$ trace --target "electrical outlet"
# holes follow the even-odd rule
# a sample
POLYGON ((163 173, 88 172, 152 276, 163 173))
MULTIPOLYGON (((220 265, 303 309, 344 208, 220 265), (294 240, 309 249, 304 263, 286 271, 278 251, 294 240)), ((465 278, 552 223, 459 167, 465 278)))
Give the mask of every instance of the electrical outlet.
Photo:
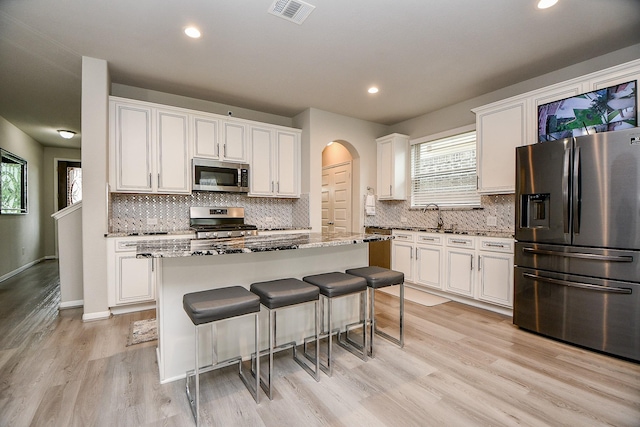
POLYGON ((151 226, 153 225, 157 225, 158 223, 158 219, 156 218, 147 218, 147 225, 151 226))
POLYGON ((490 226, 497 226, 497 217, 493 216, 488 216, 487 219, 487 225, 490 226))
POLYGON ((407 217, 401 216, 401 218, 400 219, 402 223, 407 223, 408 221, 407 217))

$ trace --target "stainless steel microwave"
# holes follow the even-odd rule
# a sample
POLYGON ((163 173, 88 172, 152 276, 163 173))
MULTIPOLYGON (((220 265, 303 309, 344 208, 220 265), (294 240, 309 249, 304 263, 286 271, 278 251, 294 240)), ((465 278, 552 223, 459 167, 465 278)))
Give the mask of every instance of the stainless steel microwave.
POLYGON ((249 165, 232 163, 199 158, 192 159, 192 168, 193 190, 200 191, 235 192, 245 193, 249 191, 249 165))

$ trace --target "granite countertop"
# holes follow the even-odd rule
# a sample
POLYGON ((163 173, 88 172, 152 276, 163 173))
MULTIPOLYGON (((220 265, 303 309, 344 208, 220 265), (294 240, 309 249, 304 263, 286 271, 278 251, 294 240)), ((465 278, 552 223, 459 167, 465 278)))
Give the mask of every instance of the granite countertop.
POLYGON ((434 233, 447 234, 464 235, 488 237, 505 238, 514 238, 514 233, 510 231, 502 231, 494 230, 496 231, 482 230, 452 230, 410 226, 386 226, 370 225, 365 227, 389 230, 399 230, 434 233))
POLYGON ((137 243, 137 258, 149 258, 182 257, 208 255, 217 255, 289 250, 347 245, 394 239, 392 235, 381 235, 358 233, 301 233, 299 234, 289 234, 258 236, 247 236, 243 238, 215 239, 187 239, 189 238, 141 241, 137 243))

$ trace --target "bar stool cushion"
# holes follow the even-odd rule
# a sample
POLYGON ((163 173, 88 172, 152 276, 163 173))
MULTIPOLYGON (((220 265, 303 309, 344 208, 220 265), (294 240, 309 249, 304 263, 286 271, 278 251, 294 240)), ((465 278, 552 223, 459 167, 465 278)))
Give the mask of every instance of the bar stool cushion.
POLYGON ((259 296, 261 303, 269 309, 276 309, 282 307, 313 301, 319 299, 319 289, 315 286, 309 284, 294 278, 286 278, 269 281, 253 283, 250 288, 253 293, 259 296))
POLYGON ((376 266, 365 267, 346 270, 346 273, 356 276, 362 277, 366 279, 368 286, 375 289, 393 285, 397 285, 404 282, 404 273, 376 266))
POLYGON ((303 280, 316 286, 320 289, 320 293, 328 298, 332 298, 364 291, 367 287, 366 279, 352 275, 339 272, 331 272, 320 274, 307 276, 303 278, 303 280))
POLYGON ((232 286, 223 288, 209 290, 185 294, 183 297, 183 307, 185 311, 195 325, 207 323, 256 312, 260 311, 260 301, 259 297, 241 286, 232 286))

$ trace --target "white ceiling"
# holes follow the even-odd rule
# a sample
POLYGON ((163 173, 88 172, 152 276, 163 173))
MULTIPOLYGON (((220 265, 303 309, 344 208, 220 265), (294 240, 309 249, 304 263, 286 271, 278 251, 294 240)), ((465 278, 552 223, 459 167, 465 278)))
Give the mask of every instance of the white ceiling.
POLYGON ((112 82, 166 92, 291 117, 311 107, 383 124, 393 124, 640 42, 640 0, 562 0, 550 10, 537 10, 533 0, 306 0, 317 7, 302 26, 267 13, 272 0, 106 0, 1 0, 0 5, 0 114, 44 145, 80 147, 79 136, 65 143, 54 132, 62 127, 80 132, 81 56, 88 56, 108 60, 112 82), (204 36, 198 40, 187 39, 182 31, 189 23, 199 26, 204 36), (374 84, 380 87, 378 95, 369 95, 365 89, 374 84))

